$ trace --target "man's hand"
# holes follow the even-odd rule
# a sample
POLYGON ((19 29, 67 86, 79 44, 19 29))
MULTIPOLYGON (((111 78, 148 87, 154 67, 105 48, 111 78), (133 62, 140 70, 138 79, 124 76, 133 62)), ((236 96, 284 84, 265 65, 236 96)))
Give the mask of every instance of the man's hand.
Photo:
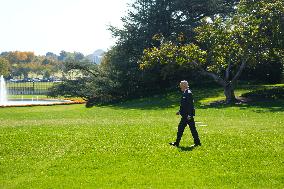
POLYGON ((180 115, 180 114, 179 110, 177 113, 176 111, 176 115, 180 115))
POLYGON ((189 120, 193 117, 189 115, 187 117, 188 121, 189 120))

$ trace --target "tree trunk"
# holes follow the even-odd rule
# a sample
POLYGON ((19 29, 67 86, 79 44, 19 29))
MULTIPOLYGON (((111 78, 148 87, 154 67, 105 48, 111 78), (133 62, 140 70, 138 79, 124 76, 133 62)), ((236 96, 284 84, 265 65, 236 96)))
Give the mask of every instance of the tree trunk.
POLYGON ((232 85, 233 84, 227 84, 224 88, 224 92, 226 99, 226 103, 228 104, 232 104, 232 103, 236 102, 236 98, 234 93, 234 89, 232 85))
POLYGON ((209 72, 199 67, 199 65, 195 62, 193 62, 197 67, 202 75, 204 75, 208 76, 212 78, 219 84, 224 87, 224 92, 226 99, 226 103, 229 104, 236 102, 237 100, 234 93, 234 86, 236 83, 236 82, 240 76, 246 65, 247 60, 248 59, 244 58, 236 74, 233 78, 232 81, 228 81, 229 79, 229 74, 231 66, 229 63, 226 73, 225 79, 223 79, 216 74, 209 72))

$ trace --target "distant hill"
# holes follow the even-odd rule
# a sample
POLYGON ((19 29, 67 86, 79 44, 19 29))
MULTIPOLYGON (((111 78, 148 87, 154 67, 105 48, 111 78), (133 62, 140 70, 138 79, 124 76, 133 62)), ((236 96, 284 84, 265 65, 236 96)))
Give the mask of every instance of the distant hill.
POLYGON ((86 56, 87 59, 93 63, 98 64, 100 64, 104 54, 105 54, 105 51, 101 49, 98 49, 94 51, 95 52, 91 54, 86 56))

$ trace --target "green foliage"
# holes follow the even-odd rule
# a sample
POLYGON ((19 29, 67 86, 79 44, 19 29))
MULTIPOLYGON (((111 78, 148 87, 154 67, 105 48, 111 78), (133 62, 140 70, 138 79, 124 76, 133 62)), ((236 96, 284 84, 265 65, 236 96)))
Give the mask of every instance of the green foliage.
MULTIPOLYGON (((196 1, 180 0, 176 1, 164 0, 159 0, 155 1, 149 0, 136 0, 131 5, 126 16, 122 18, 124 24, 122 29, 110 26, 110 30, 117 39, 116 46, 111 49, 106 55, 105 63, 106 71, 109 70, 114 73, 107 75, 116 75, 114 80, 121 87, 118 89, 124 92, 124 96, 128 97, 144 95, 154 91, 158 91, 176 84, 177 80, 185 76, 184 70, 173 64, 170 66, 157 65, 141 72, 138 62, 142 55, 144 49, 159 47, 164 40, 172 40, 182 44, 193 40, 193 28, 197 26, 202 18, 206 16, 212 16, 219 13, 221 14, 233 11, 232 7, 236 1, 210 1, 210 4, 206 1, 196 1)), ((174 54, 168 54, 169 58, 173 58, 174 54)))
POLYGON ((10 74, 14 77, 19 77, 24 76, 22 77, 26 78, 28 77, 28 73, 31 71, 30 67, 24 64, 13 64, 11 70, 12 74, 10 74))
POLYGON ((4 52, 0 54, 0 58, 1 57, 8 60, 10 64, 10 77, 21 78, 26 78, 30 75, 36 75, 39 77, 47 78, 52 77, 59 75, 64 72, 63 67, 64 69, 63 62, 66 61, 74 61, 81 62, 85 59, 83 53, 75 52, 72 53, 64 51, 63 50, 59 56, 51 52, 47 52, 45 56, 35 56, 33 52, 10 51, 11 52, 4 52))
MULTIPOLYGON (((230 15, 223 18, 218 15, 214 16, 213 21, 208 21, 208 18, 202 20, 202 24, 195 28, 196 35, 195 39, 195 43, 183 44, 170 42, 166 42, 158 48, 154 47, 144 50, 144 55, 140 63, 140 68, 145 68, 157 64, 165 65, 170 68, 173 63, 188 69, 194 69, 205 75, 212 77, 218 83, 224 87, 224 91, 228 102, 235 99, 234 92, 234 87, 246 65, 255 65, 262 61, 274 58, 280 60, 283 53, 283 38, 279 38, 279 33, 283 35, 281 20, 284 14, 282 1, 276 1, 272 3, 254 2, 241 1, 237 7, 237 11, 234 15, 230 15), (256 5, 257 9, 250 10, 252 5, 256 5), (271 25, 270 20, 275 20, 271 25)), ((170 72, 172 70, 164 69, 170 72)))
POLYGON ((97 66, 88 62, 78 62, 74 60, 70 59, 69 60, 69 61, 64 62, 63 65, 63 70, 65 74, 65 77, 69 77, 66 79, 61 83, 57 85, 54 85, 50 90, 48 95, 54 97, 58 96, 73 97, 81 97, 85 99, 91 98, 92 94, 91 90, 92 92, 93 87, 91 87, 90 83, 92 82, 92 78, 96 76, 97 74, 97 66), (83 77, 77 77, 75 80, 73 74, 77 74, 80 73, 85 76, 83 77))
POLYGON ((48 96, 53 97, 63 96, 66 97, 81 97, 86 99, 87 98, 89 93, 86 91, 90 91, 89 90, 85 84, 86 84, 86 81, 82 79, 78 79, 80 80, 67 80, 63 82, 65 83, 61 83, 54 85, 50 88, 49 87, 48 96))
POLYGON ((162 44, 159 48, 154 47, 150 49, 145 49, 143 59, 140 60, 140 68, 143 70, 148 68, 152 66, 153 63, 157 63, 163 65, 167 65, 162 68, 162 75, 163 73, 165 78, 168 73, 164 71, 165 70, 172 71, 166 68, 169 66, 172 67, 172 64, 176 64, 189 68, 195 68, 197 63, 202 65, 206 63, 206 51, 201 50, 197 45, 193 44, 192 43, 187 45, 179 46, 171 42, 167 42, 162 44))
POLYGON ((8 60, 4 58, 0 57, 0 75, 7 76, 9 75, 10 71, 10 64, 8 60))
POLYGON ((70 60, 65 62, 64 63, 64 71, 66 75, 64 75, 70 79, 66 79, 61 83, 52 87, 48 95, 54 97, 58 96, 73 97, 79 97, 83 98, 88 101, 87 104, 88 107, 100 103, 106 103, 120 99, 125 96, 124 92, 117 81, 118 81, 117 74, 110 70, 106 71, 104 67, 104 62, 102 65, 98 65, 88 62, 77 62, 74 60, 70 60), (73 72, 78 72, 82 74, 82 77, 78 77, 72 80, 70 76, 75 73, 73 72))
POLYGON ((250 14, 255 21, 259 26, 257 33, 256 40, 261 44, 257 46, 259 52, 256 57, 257 64, 252 65, 250 66, 247 74, 247 78, 262 81, 274 83, 281 81, 282 74, 283 70, 284 61, 283 57, 284 41, 284 21, 283 17, 284 13, 284 5, 283 1, 278 0, 273 2, 267 1, 262 1, 258 2, 254 1, 243 1, 243 5, 239 7, 242 14, 246 14, 246 12, 250 12, 250 14))

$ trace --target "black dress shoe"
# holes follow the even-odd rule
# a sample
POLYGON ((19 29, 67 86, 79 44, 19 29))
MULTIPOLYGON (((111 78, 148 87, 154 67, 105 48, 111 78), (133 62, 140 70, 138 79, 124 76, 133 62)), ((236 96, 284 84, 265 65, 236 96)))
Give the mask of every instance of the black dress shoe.
POLYGON ((178 146, 180 145, 178 143, 174 142, 170 142, 169 144, 173 146, 179 147, 178 146))
POLYGON ((193 145, 196 146, 194 147, 201 146, 201 143, 198 143, 193 145))

